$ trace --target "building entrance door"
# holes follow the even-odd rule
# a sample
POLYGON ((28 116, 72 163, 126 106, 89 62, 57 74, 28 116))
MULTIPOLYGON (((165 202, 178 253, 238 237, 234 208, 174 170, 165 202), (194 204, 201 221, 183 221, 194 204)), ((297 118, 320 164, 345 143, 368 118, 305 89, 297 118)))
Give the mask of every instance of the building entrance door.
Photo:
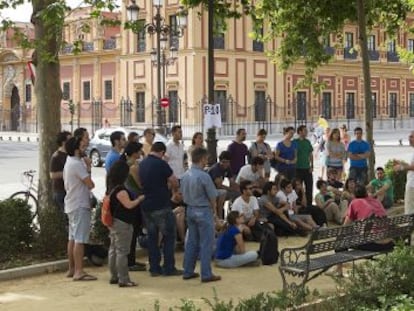
POLYGON ((11 123, 11 130, 16 132, 19 128, 20 110, 20 99, 18 90, 16 86, 14 86, 12 90, 11 101, 11 109, 10 113, 11 123))

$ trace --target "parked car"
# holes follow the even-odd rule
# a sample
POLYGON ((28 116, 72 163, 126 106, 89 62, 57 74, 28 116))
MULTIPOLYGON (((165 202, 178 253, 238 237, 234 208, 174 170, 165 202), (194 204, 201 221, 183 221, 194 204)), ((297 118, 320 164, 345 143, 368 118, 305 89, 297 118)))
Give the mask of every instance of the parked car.
MULTIPOLYGON (((110 128, 103 128, 96 130, 93 136, 90 141, 89 145, 86 151, 88 156, 91 158, 93 167, 98 167, 102 166, 108 153, 112 148, 110 140, 110 135, 115 131, 119 131, 124 132, 126 137, 130 132, 134 132, 138 133, 141 143, 143 139, 143 129, 134 128, 130 127, 126 128, 120 127, 112 127, 110 128)), ((164 136, 158 133, 157 132, 155 137, 154 142, 160 142, 167 143, 168 139, 164 136)))

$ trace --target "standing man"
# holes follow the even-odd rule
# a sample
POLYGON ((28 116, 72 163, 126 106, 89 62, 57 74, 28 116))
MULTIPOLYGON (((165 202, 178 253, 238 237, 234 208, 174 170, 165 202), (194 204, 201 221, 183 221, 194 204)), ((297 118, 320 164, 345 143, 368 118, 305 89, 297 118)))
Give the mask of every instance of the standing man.
POLYGON ((58 148, 53 154, 50 161, 50 175, 52 186, 53 199, 60 212, 63 214, 64 212, 64 200, 66 193, 64 186, 63 173, 64 166, 66 162, 67 154, 65 147, 66 142, 72 137, 71 133, 67 131, 62 131, 56 136, 56 141, 58 148))
POLYGON ((184 164, 185 160, 185 155, 184 146, 182 142, 181 143, 182 137, 182 130, 180 125, 176 125, 171 128, 172 139, 167 143, 166 148, 165 161, 166 159, 171 168, 177 178, 180 179, 185 172, 184 164))
POLYGON ((105 168, 107 175, 113 163, 117 161, 120 157, 123 150, 125 146, 126 142, 125 134, 121 131, 115 131, 110 135, 110 139, 112 147, 112 148, 108 153, 105 159, 105 168))
POLYGON ((201 148, 197 148, 192 151, 191 157, 192 159, 192 165, 189 171, 184 174, 181 181, 181 189, 184 201, 187 205, 187 210, 186 217, 188 228, 188 238, 185 249, 184 258, 184 272, 183 279, 186 280, 199 277, 200 275, 194 271, 198 255, 200 257, 201 269, 201 282, 212 282, 221 280, 221 277, 213 274, 211 267, 211 260, 213 255, 214 233, 214 218, 216 214, 216 199, 218 193, 209 175, 203 170, 207 164, 208 154, 206 149, 201 148))
POLYGON ((230 153, 231 158, 230 163, 231 169, 234 176, 237 176, 242 166, 243 167, 246 163, 246 157, 249 153, 247 146, 243 143, 246 139, 246 130, 242 128, 241 128, 237 130, 235 139, 230 145, 229 144, 227 149, 230 153))
MULTIPOLYGON (((409 164, 405 164, 400 161, 395 161, 394 168, 395 171, 407 171, 407 178, 405 190, 404 205, 406 214, 410 214, 414 213, 414 153, 409 164)), ((411 147, 414 147, 414 131, 411 131, 409 138, 409 143, 411 147)))
POLYGON ((148 156, 151 151, 151 148, 153 144, 155 137, 155 132, 152 128, 148 128, 146 129, 145 129, 143 134, 144 136, 143 148, 144 156, 148 156))
POLYGON ((348 149, 348 156, 350 160, 350 165, 349 178, 354 179, 358 183, 364 185, 368 183, 368 177, 367 173, 368 169, 367 160, 370 154, 370 146, 368 142, 362 139, 363 131, 361 127, 356 127, 354 130, 355 139, 349 144, 348 149))
POLYGON ((161 275, 169 276, 182 275, 182 271, 175 268, 175 259, 174 255, 176 236, 176 224, 170 201, 170 193, 168 185, 173 189, 178 189, 178 181, 169 165, 163 160, 166 150, 165 144, 161 142, 157 142, 152 145, 150 154, 139 164, 139 175, 145 198, 141 205, 146 226, 148 233, 148 247, 150 271, 151 276, 155 277, 161 275), (164 259, 163 266, 160 265, 161 259, 159 236, 160 232, 162 235, 161 247, 163 248, 163 255, 164 259))
POLYGON ((63 172, 63 176, 66 193, 64 204, 65 212, 67 214, 69 223, 69 233, 68 244, 69 270, 67 276, 72 277, 74 281, 89 281, 96 280, 96 277, 88 274, 83 270, 84 244, 88 243, 90 231, 91 221, 90 191, 95 186, 91 178, 91 161, 83 156, 88 145, 89 141, 89 133, 85 130, 74 131, 76 136, 69 139, 66 143, 66 151, 68 155, 63 172))
POLYGON ((308 131, 306 125, 300 125, 297 129, 298 138, 294 139, 296 143, 297 147, 296 177, 297 178, 304 182, 305 186, 306 199, 309 205, 311 205, 313 200, 313 148, 311 142, 307 139, 308 131))

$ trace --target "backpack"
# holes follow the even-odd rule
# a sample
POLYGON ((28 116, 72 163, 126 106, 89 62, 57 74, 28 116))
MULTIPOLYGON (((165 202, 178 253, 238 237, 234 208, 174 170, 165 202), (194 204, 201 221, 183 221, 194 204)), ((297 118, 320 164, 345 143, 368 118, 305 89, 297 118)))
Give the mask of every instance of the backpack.
POLYGON ((261 238, 260 244, 259 255, 263 265, 270 265, 274 264, 278 262, 279 255, 278 246, 278 240, 276 235, 272 229, 272 228, 267 225, 263 225, 263 234, 261 238))
POLYGON ((111 227, 113 222, 113 217, 112 213, 111 206, 110 198, 114 191, 118 189, 120 187, 115 187, 109 194, 105 194, 105 195, 103 198, 101 213, 101 220, 103 224, 107 227, 111 227))

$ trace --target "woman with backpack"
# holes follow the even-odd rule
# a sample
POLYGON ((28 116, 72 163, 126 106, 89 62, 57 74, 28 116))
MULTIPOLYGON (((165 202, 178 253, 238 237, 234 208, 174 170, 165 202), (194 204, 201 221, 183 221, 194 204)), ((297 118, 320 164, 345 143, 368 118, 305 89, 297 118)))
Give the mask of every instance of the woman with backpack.
POLYGON ((243 218, 238 211, 231 211, 227 216, 227 229, 219 237, 217 241, 216 258, 216 266, 224 268, 234 268, 249 265, 258 265, 258 252, 254 251, 246 251, 246 250, 242 234, 239 228, 243 222, 243 218))
POLYGON ((134 210, 144 199, 143 195, 138 196, 136 199, 132 200, 130 194, 124 185, 129 175, 130 168, 125 161, 119 160, 113 164, 108 174, 107 181, 108 187, 107 192, 109 196, 110 204, 110 209, 113 220, 110 229, 110 245, 108 257, 108 264, 110 272, 110 284, 117 284, 121 287, 128 287, 137 286, 137 283, 131 281, 129 277, 128 262, 128 255, 130 251, 131 240, 133 233, 133 224, 135 220, 136 214, 134 210))

